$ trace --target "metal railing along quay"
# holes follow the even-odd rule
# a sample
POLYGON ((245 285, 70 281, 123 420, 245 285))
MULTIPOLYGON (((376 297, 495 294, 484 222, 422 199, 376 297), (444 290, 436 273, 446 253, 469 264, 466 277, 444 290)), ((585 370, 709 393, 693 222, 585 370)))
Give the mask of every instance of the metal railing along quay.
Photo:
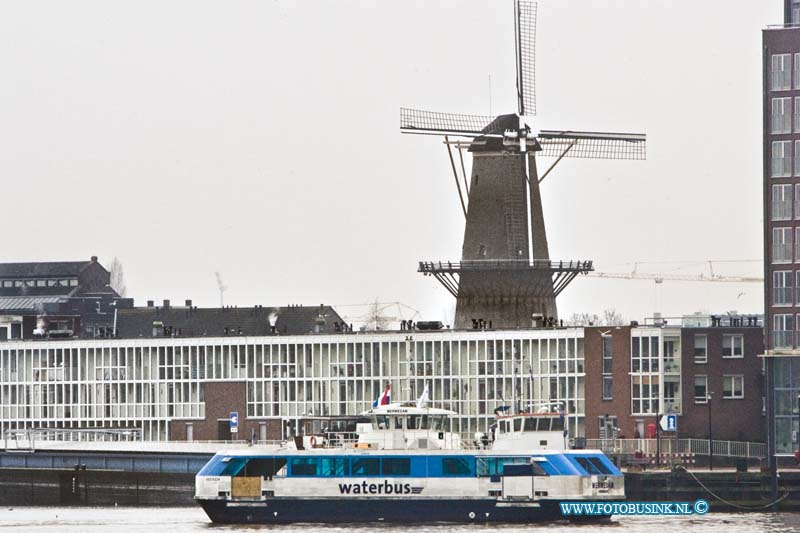
MULTIPOLYGON (((663 455, 694 455, 705 456, 709 455, 709 440, 689 438, 683 439, 674 439, 662 438, 659 445, 657 439, 586 439, 586 448, 602 450, 606 454, 634 456, 638 454, 649 456, 659 453, 663 455)), ((713 440, 712 443, 713 457, 723 457, 753 459, 763 459, 767 457, 767 447, 765 443, 713 440)))

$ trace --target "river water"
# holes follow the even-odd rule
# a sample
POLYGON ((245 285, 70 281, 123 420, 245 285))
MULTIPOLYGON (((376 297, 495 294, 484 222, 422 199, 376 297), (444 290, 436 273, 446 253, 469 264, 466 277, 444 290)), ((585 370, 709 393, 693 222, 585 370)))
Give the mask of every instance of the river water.
POLYGON ((68 532, 89 532, 112 531, 116 533, 144 531, 150 533, 165 531, 171 533, 206 531, 205 532, 260 529, 304 533, 365 533, 373 531, 450 533, 455 532, 474 533, 487 531, 518 532, 547 532, 575 530, 585 533, 596 531, 607 533, 665 533, 714 532, 739 533, 762 532, 800 532, 800 513, 748 513, 744 514, 712 513, 703 516, 635 517, 615 517, 606 525, 574 525, 558 523, 526 526, 434 525, 419 527, 400 527, 388 524, 363 526, 355 525, 330 527, 314 525, 276 526, 214 526, 200 508, 59 508, 55 507, 39 508, 0 508, 0 532, 10 531, 39 532, 51 531, 68 532))

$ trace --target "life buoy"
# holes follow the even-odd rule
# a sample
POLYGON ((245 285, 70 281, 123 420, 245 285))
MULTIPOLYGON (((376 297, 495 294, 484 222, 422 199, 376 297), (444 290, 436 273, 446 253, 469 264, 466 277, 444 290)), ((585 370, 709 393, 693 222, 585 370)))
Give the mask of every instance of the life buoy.
POLYGON ((310 443, 311 447, 316 447, 317 445, 317 441, 316 436, 311 436, 310 439, 310 443))

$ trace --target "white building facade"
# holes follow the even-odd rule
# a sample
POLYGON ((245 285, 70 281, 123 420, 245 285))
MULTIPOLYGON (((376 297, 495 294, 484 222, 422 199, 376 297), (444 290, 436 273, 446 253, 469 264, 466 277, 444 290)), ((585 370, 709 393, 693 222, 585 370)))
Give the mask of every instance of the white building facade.
POLYGON ((470 436, 477 431, 487 431, 496 408, 518 401, 523 405, 551 402, 563 402, 570 436, 584 436, 585 384, 583 328, 507 331, 376 332, 294 336, 161 338, 43 341, 14 341, 0 343, 0 423, 3 431, 42 428, 138 428, 144 440, 185 440, 169 426, 194 424, 190 439, 216 440, 217 433, 198 429, 209 425, 207 412, 241 408, 244 421, 278 421, 292 425, 306 416, 355 415, 367 410, 389 383, 393 401, 415 400, 428 382, 431 406, 457 411, 453 430, 470 436))

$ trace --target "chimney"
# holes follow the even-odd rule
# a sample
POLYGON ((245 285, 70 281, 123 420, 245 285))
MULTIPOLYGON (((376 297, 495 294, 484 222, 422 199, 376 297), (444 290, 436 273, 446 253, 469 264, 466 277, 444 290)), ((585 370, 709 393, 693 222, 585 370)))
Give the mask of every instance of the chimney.
POLYGON ((148 300, 147 303, 147 307, 151 308, 154 307, 154 301, 152 300, 148 300))
POLYGON ((170 307, 170 300, 166 299, 164 300, 163 301, 163 308, 165 309, 169 309, 170 307))
POLYGON ((192 300, 190 299, 186 299, 185 302, 185 307, 191 308, 192 306, 192 300))

